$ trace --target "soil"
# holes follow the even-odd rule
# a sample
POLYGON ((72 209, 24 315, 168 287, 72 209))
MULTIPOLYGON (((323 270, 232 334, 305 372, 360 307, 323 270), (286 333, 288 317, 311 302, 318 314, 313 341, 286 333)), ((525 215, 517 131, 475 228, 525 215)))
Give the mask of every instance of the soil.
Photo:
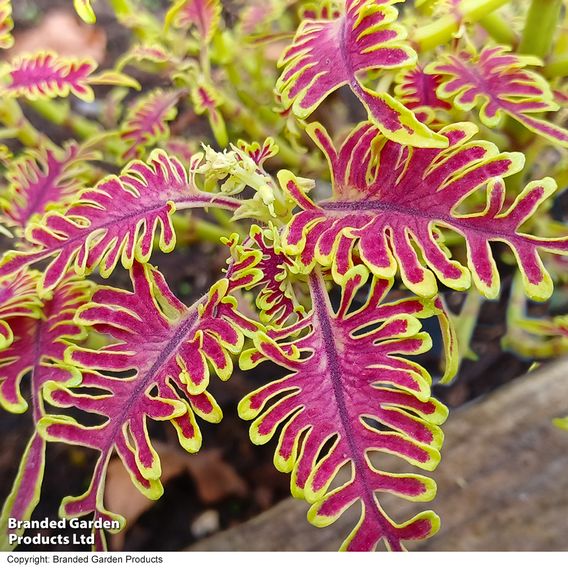
MULTIPOLYGON (((194 542, 202 531, 196 523, 207 512, 215 511, 208 530, 221 530, 251 518, 289 495, 289 476, 277 472, 272 464, 274 443, 263 446, 253 446, 248 439, 248 425, 239 419, 236 412, 237 403, 245 394, 269 379, 279 376, 276 369, 264 364, 256 373, 245 375, 238 370, 227 384, 214 380, 211 390, 225 411, 225 418, 218 426, 203 425, 204 448, 219 448, 223 460, 233 467, 246 486, 246 491, 240 496, 227 495, 217 502, 205 502, 198 493, 195 481, 189 474, 181 474, 167 482, 164 496, 132 524, 126 533, 123 549, 130 551, 165 551, 180 550, 194 542)), ((504 334, 505 304, 510 278, 504 277, 504 292, 499 302, 485 302, 471 346, 479 357, 477 361, 464 361, 458 379, 449 387, 436 387, 436 395, 452 407, 466 404, 523 374, 529 363, 502 351, 499 339, 504 334)), ((45 483, 41 500, 33 519, 56 518, 62 496, 80 494, 87 488, 96 455, 88 449, 48 443, 45 483)), ((191 300, 203 293, 218 276, 224 264, 224 252, 210 245, 197 243, 169 255, 155 254, 152 260, 167 276, 170 285, 182 299, 191 300)), ((16 416, 0 411, 0 502, 4 502, 17 471, 19 460, 32 429, 29 416, 16 416)), ((33 27, 45 12, 56 7, 69 7, 69 0, 19 0, 15 3, 15 17, 18 27, 33 27)), ((97 1, 100 25, 106 29, 108 36, 107 60, 111 61, 124 50, 127 40, 120 27, 116 26, 102 0, 97 1)), ((173 428, 153 423, 150 428, 153 439, 175 444, 173 428)), ((128 276, 119 270, 110 282, 115 285, 128 285, 128 276)), ((435 359, 422 361, 435 375, 438 371, 435 359)), ((85 546, 54 546, 53 550, 85 550, 85 546)), ((449 303, 458 304, 457 295, 447 293, 449 303)), ((20 549, 43 550, 47 548, 28 546, 20 549)), ((148 4, 156 6, 161 2, 148 0, 148 4)))

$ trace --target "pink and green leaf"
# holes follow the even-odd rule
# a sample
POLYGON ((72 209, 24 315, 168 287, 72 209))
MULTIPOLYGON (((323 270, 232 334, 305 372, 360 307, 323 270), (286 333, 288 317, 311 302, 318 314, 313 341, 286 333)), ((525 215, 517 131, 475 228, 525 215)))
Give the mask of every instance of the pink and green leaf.
POLYGON ((518 321, 517 324, 525 330, 537 335, 552 337, 563 337, 568 339, 568 315, 560 315, 549 319, 529 319, 518 321))
POLYGON ((238 21, 238 29, 241 34, 246 37, 248 36, 252 39, 269 40, 279 37, 279 34, 269 30, 270 24, 279 20, 289 5, 294 3, 294 0, 250 0, 242 8, 239 12, 238 21))
POLYGON ((87 23, 92 24, 96 22, 96 16, 91 4, 91 0, 73 0, 75 9, 77 13, 81 18, 81 19, 87 23))
POLYGON ((503 347, 513 351, 525 358, 545 360, 562 356, 568 352, 568 316, 564 314, 552 317, 543 317, 539 319, 529 316, 526 312, 526 301, 522 300, 522 306, 516 306, 518 292, 514 289, 518 285, 515 281, 508 310, 507 334, 502 341, 503 347))
POLYGON ((417 65, 413 68, 408 70, 403 70, 397 77, 397 84, 395 88, 395 93, 400 101, 408 108, 412 110, 424 108, 448 110, 452 108, 448 102, 442 100, 438 97, 436 92, 442 80, 439 76, 425 73, 423 66, 417 65))
POLYGON ((140 158, 148 147, 155 144, 159 141, 169 137, 169 129, 167 123, 175 119, 177 112, 177 104, 183 92, 178 90, 166 92, 161 89, 158 89, 138 100, 129 113, 121 130, 120 137, 126 142, 128 146, 122 157, 125 161, 135 158, 140 158))
POLYGON ((317 526, 328 526, 352 506, 358 503, 361 513, 359 522, 343 544, 342 549, 356 551, 372 551, 382 539, 391 550, 403 550, 403 541, 426 538, 437 531, 440 521, 432 511, 421 513, 401 525, 394 522, 381 507, 379 494, 387 492, 414 501, 429 501, 435 496, 436 484, 425 476, 408 473, 389 473, 380 469, 380 453, 395 454, 412 465, 431 471, 438 465, 443 435, 439 427, 447 415, 447 409, 430 396, 431 379, 426 370, 408 359, 431 348, 430 336, 420 331, 419 319, 434 315, 437 310, 430 300, 410 298, 391 303, 384 301, 393 281, 373 279, 363 306, 354 310, 353 300, 362 290, 368 273, 360 267, 351 270, 344 283, 339 309, 333 310, 324 281, 317 270, 308 277, 313 309, 309 316, 292 326, 270 334, 258 333, 255 338, 255 347, 241 355, 241 366, 246 369, 269 360, 287 369, 289 374, 256 390, 243 399, 239 405, 240 417, 253 421, 250 431, 252 441, 257 444, 267 443, 281 426, 274 462, 279 471, 291 473, 292 494, 313 504, 307 518, 317 526), (351 471, 351 479, 342 486, 330 490, 339 470, 345 467, 351 471))
POLYGON ((396 69, 415 64, 416 54, 405 41, 406 31, 396 21, 398 14, 393 5, 396 0, 345 0, 345 14, 335 20, 305 20, 301 23, 293 42, 284 52, 279 62, 283 70, 276 87, 285 108, 291 107, 296 117, 307 118, 327 96, 343 85, 348 85, 368 111, 369 117, 385 136, 401 143, 422 147, 443 147, 447 145, 446 139, 420 122, 411 111, 387 93, 371 91, 362 84, 359 75, 369 70, 396 69))
POLYGON ((235 211, 239 206, 241 201, 228 196, 200 191, 196 188, 193 178, 176 158, 170 157, 162 150, 154 150, 147 162, 135 161, 130 163, 119 176, 106 177, 95 188, 84 190, 65 213, 49 212, 40 223, 31 223, 26 230, 26 250, 11 251, 5 254, 0 264, 0 279, 24 267, 45 259, 51 259, 42 276, 40 287, 48 291, 56 286, 71 265, 77 274, 89 273, 97 267, 104 277, 108 276, 120 261, 125 268, 130 268, 135 259, 146 263, 151 255, 156 237, 160 251, 169 252, 175 247, 175 234, 172 222, 172 215, 176 209, 218 207, 235 211))
POLYGON ((163 46, 156 43, 150 44, 137 44, 130 48, 116 63, 115 67, 119 72, 126 66, 134 62, 139 63, 147 62, 161 65, 169 63, 176 65, 180 63, 179 59, 176 55, 169 51, 163 46))
POLYGON ((238 148, 249 156, 259 168, 263 168, 266 161, 276 156, 279 150, 278 146, 275 144, 274 139, 269 137, 261 144, 257 142, 248 143, 240 139, 237 144, 238 148))
POLYGON ((14 39, 11 32, 13 28, 12 9, 12 5, 11 0, 0 0, 0 49, 7 49, 13 46, 14 43, 14 39))
MULTIPOLYGON (((85 333, 81 326, 72 321, 78 308, 90 299, 91 283, 71 277, 65 279, 53 292, 52 297, 44 302, 42 318, 34 319, 20 314, 9 320, 14 330, 14 344, 0 352, 0 405, 12 412, 24 412, 28 405, 22 394, 21 383, 26 375, 30 374, 33 421, 37 424, 45 414, 42 390, 47 382, 66 384, 79 384, 81 376, 77 370, 63 363, 64 352, 70 342, 82 339, 85 333)), ((45 442, 35 431, 26 448, 12 489, 4 504, 0 521, 0 544, 5 551, 16 546, 7 541, 8 534, 15 532, 21 534, 24 530, 7 530, 8 519, 29 520, 39 500, 45 462, 45 442)))
POLYGON ((229 140, 225 121, 222 114, 218 109, 222 102, 222 97, 220 93, 212 84, 207 82, 201 78, 197 80, 190 92, 191 98, 196 114, 200 115, 206 113, 217 144, 222 148, 229 145, 229 140))
POLYGON ((460 123, 444 127, 440 132, 449 139, 449 147, 442 150, 404 147, 384 138, 372 123, 362 123, 349 136, 338 151, 320 124, 311 124, 307 131, 326 155, 332 172, 333 197, 317 203, 308 197, 306 181, 300 182, 290 172, 282 171, 279 176, 281 185, 302 209, 287 226, 283 235, 284 250, 290 255, 297 255, 304 272, 310 272, 315 265, 331 266, 335 278, 339 283, 358 257, 375 275, 392 278, 398 269, 405 285, 420 296, 433 296, 437 290, 437 280, 456 290, 468 289, 472 281, 486 297, 495 298, 499 291, 499 276, 491 248, 491 242, 504 242, 513 252, 522 275, 526 292, 533 299, 543 301, 552 294, 552 281, 539 256, 539 250, 565 255, 568 251, 568 237, 546 238, 523 233, 520 228, 555 191, 556 185, 551 177, 529 183, 511 205, 505 205, 505 188, 502 178, 519 171, 525 162, 521 153, 501 153, 491 142, 471 140, 478 129, 471 123, 460 123), (467 252, 467 268, 451 255, 443 240, 442 228, 463 236, 467 252), (466 197, 486 189, 486 207, 482 212, 460 213, 460 205, 466 197))
POLYGON ((221 102, 221 95, 213 86, 201 80, 197 80, 190 93, 195 112, 200 115, 206 112, 211 112, 219 106, 221 102))
POLYGON ((65 498, 61 510, 67 516, 80 516, 95 512, 103 518, 116 519, 117 515, 107 512, 103 505, 104 482, 109 459, 115 452, 121 458, 134 484, 147 498, 156 499, 162 494, 160 461, 148 434, 148 420, 170 421, 177 432, 180 444, 189 452, 196 452, 201 444, 201 435, 196 420, 196 415, 210 422, 218 422, 222 416, 221 410, 207 390, 211 366, 220 378, 227 380, 232 372, 231 356, 242 349, 244 338, 241 330, 249 325, 236 313, 234 300, 226 295, 229 282, 224 279, 215 284, 207 294, 188 308, 173 295, 161 274, 149 265, 134 264, 131 270, 133 292, 107 287, 100 287, 91 300, 77 311, 76 321, 87 328, 111 336, 113 343, 97 350, 74 346, 68 347, 65 357, 67 363, 82 369, 83 379, 79 386, 70 388, 52 383, 46 384, 46 399, 58 408, 74 408, 107 418, 103 424, 96 426, 86 425, 67 415, 45 417, 38 426, 45 439, 90 447, 100 452, 90 487, 82 496, 65 498))
POLYGON ((480 120, 490 128, 497 126, 505 114, 522 124, 528 129, 559 145, 568 146, 568 130, 540 117, 538 114, 558 110, 559 106, 555 101, 553 93, 546 79, 537 73, 527 70, 526 66, 542 64, 536 57, 511 53, 508 46, 485 47, 478 55, 465 51, 450 55, 445 55, 440 62, 434 62, 426 68, 426 72, 443 77, 443 81, 437 90, 437 95, 443 99, 453 99, 453 104, 466 111, 479 107, 480 120))
POLYGON ((566 417, 554 418, 553 423, 557 428, 568 431, 568 416, 566 417))
POLYGON ((340 18, 342 14, 341 10, 338 6, 338 3, 333 0, 323 0, 317 3, 309 2, 300 7, 299 14, 302 19, 323 20, 331 20, 340 18))
POLYGON ((104 85, 123 86, 140 89, 139 83, 132 78, 117 71, 106 71, 98 74, 94 74, 98 64, 90 57, 63 57, 51 51, 40 51, 32 54, 26 54, 16 57, 2 67, 0 74, 1 85, 0 94, 4 97, 11 98, 24 97, 30 100, 49 99, 59 97, 66 97, 71 94, 87 102, 92 102, 95 96, 91 85, 104 85))
POLYGON ((62 207, 66 207, 82 187, 81 177, 87 161, 94 159, 96 154, 82 150, 78 145, 71 143, 60 151, 50 148, 44 148, 37 151, 30 151, 25 155, 10 164, 6 176, 9 186, 7 193, 0 201, 3 211, 3 216, 9 224, 24 230, 30 221, 40 217, 55 205, 62 207))
POLYGON ((20 318, 30 318, 37 319, 41 318, 41 310, 42 304, 36 292, 38 280, 40 276, 39 272, 24 270, 9 278, 0 282, 0 355, 7 348, 11 346, 14 340, 14 333, 10 324, 20 318))
POLYGON ((204 43, 209 43, 213 37, 219 26, 221 19, 222 5, 220 0, 177 0, 166 15, 165 21, 167 26, 173 24, 175 27, 185 29, 195 27, 200 40, 204 43))
POLYGON ((287 322, 294 314, 303 315, 305 310, 298 300, 291 281, 293 261, 282 252, 279 243, 278 233, 274 230, 262 229, 256 225, 252 225, 250 232, 250 237, 240 245, 238 235, 233 235, 232 240, 227 243, 231 248, 232 261, 226 275, 233 285, 237 284, 248 290, 252 290, 256 296, 255 300, 261 322, 281 326, 287 322))
POLYGON ((99 85, 123 87, 131 88, 137 90, 141 90, 142 87, 138 81, 132 77, 116 70, 106 70, 90 76, 88 80, 89 84, 94 85, 99 85))
POLYGON ((53 380, 54 375, 67 376, 71 372, 66 368, 54 367, 54 364, 63 362, 63 354, 67 346, 66 341, 70 339, 80 339, 83 335, 81 328, 72 321, 75 311, 88 299, 90 291, 90 282, 67 276, 52 293, 52 297, 44 301, 40 318, 34 308, 27 313, 20 312, 6 319, 13 329, 14 340, 11 346, 0 351, 0 404, 9 411, 18 413, 25 412, 28 406, 21 392, 21 381, 28 372, 32 372, 32 390, 35 405, 38 401, 37 396, 45 380, 53 380))
MULTIPOLYGON (((432 17, 436 19, 451 16, 460 27, 460 29, 454 33, 454 37, 460 37, 462 34, 462 26, 465 20, 462 8, 463 0, 436 0, 432 8, 432 17)), ((417 7, 427 2, 417 2, 417 7)))
POLYGON ((60 97, 65 97, 72 94, 88 102, 94 100, 94 93, 89 83, 89 79, 97 66, 94 60, 87 58, 71 58, 59 56, 53 52, 44 51, 36 53, 18 56, 5 66, 2 72, 4 83, 0 90, 3 97, 18 97, 22 96, 32 100, 60 97))

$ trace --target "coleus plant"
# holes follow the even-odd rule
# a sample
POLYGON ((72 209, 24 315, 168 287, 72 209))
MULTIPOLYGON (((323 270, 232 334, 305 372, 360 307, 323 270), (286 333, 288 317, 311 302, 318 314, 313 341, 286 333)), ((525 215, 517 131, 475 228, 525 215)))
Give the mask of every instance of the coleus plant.
MULTIPOLYGON (((99 454, 85 493, 64 498, 61 516, 125 521, 105 505, 105 480, 109 461, 118 455, 138 490, 154 500, 162 496, 161 463, 148 430, 148 421, 170 421, 183 448, 192 454, 202 447, 201 421, 219 423, 224 413, 209 391, 211 374, 228 381, 237 365, 244 371, 270 361, 283 369, 241 400, 238 415, 249 421, 251 442, 262 445, 277 437, 274 465, 291 476, 291 494, 312 504, 307 517, 315 526, 328 526, 353 505, 360 509, 360 519, 341 547, 346 550, 373 550, 381 541, 391 550, 403 550, 405 541, 428 538, 438 530, 440 519, 428 510, 398 524, 382 506, 384 492, 419 502, 434 499, 437 485, 424 474, 385 471, 380 456, 392 453, 419 469, 432 472, 440 461, 447 408, 432 395, 432 372, 442 384, 455 378, 473 328, 446 308, 445 291, 461 291, 467 299, 499 297, 503 268, 513 264, 517 273, 509 318, 515 327, 524 316, 524 298, 545 303, 562 287, 568 232, 553 207, 559 185, 566 186, 568 133, 564 127, 568 42, 565 29, 553 26, 567 11, 561 0, 509 3, 504 0, 406 2, 400 15, 396 0, 260 1, 225 19, 220 0, 176 0, 165 13, 152 13, 135 0, 109 0, 119 21, 133 32, 133 44, 112 69, 97 72, 96 61, 45 51, 7 58, 1 70, 1 91, 4 251, 0 264, 0 403, 7 412, 32 412, 35 427, 1 517, 3 548, 15 545, 7 541, 7 519, 29 520, 41 496, 46 444, 54 441, 91 448, 99 454), (188 306, 177 297, 152 259, 155 248, 191 263, 185 251, 187 233, 219 243, 227 252, 227 265, 207 292, 188 306), (443 344, 443 371, 425 368, 416 357, 432 349, 431 318, 438 322, 443 344), (73 138, 61 146, 38 129, 34 117, 39 114, 73 138), (82 116, 74 98, 90 104, 96 97, 95 118, 82 116), (111 285, 119 270, 129 271, 131 288, 111 285), (151 73, 159 86, 145 90, 142 78, 151 73), (535 20, 551 33, 534 35, 535 20)), ((558 313, 545 321, 526 320, 524 331, 566 337, 566 316, 558 313)), ((13 44, 10 0, 0 0, 0 47, 13 44)), ((96 2, 74 0, 78 15, 90 24, 96 21, 96 2)), ((526 339, 515 336, 507 344, 527 356, 526 339)), ((106 547, 104 531, 96 530, 96 548, 106 547)), ((537 351, 538 358, 556 354, 559 349, 537 351)))

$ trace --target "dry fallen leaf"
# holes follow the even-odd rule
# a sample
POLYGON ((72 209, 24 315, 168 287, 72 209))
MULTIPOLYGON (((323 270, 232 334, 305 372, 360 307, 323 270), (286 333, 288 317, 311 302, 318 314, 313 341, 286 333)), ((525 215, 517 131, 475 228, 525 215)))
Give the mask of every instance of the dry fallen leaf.
POLYGON ((246 484, 233 467, 223 459, 222 452, 218 449, 205 450, 193 456, 186 454, 186 464, 187 468, 197 485, 197 491, 201 501, 208 505, 219 501, 229 496, 237 496, 242 497, 246 495, 247 491, 246 484))
POLYGON ((63 10, 53 10, 48 12, 37 26, 15 34, 15 46, 8 51, 9 57, 23 53, 34 52, 41 50, 51 50, 63 56, 84 57, 91 57, 100 64, 105 58, 107 41, 105 32, 101 27, 83 24, 73 13, 63 10))
MULTIPOLYGON (((159 454, 162 466, 162 474, 161 479, 164 486, 170 480, 185 473, 190 475, 195 482, 199 498, 205 504, 212 504, 230 496, 244 497, 247 492, 246 484, 233 467, 224 461, 221 450, 215 449, 205 450, 197 454, 189 454, 182 452, 175 447, 156 443, 155 447, 159 454)), ((142 514, 153 506, 155 502, 146 498, 133 486, 128 473, 119 459, 114 459, 109 463, 105 492, 105 504, 108 509, 125 517, 127 521, 127 527, 131 527, 142 514)), ((125 536, 125 530, 120 533, 111 537, 112 550, 121 550, 124 544, 125 536)))

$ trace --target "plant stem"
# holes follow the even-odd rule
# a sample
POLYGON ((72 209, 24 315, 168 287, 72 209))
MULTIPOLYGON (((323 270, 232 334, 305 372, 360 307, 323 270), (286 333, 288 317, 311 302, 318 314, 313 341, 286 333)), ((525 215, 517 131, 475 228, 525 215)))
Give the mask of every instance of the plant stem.
POLYGON ((227 230, 220 227, 203 219, 189 215, 180 215, 178 214, 173 217, 173 225, 178 238, 178 243, 187 245, 199 241, 206 241, 219 244, 222 237, 229 237, 233 231, 227 230))
POLYGON ((543 69, 543 73, 545 77, 550 78, 561 77, 568 76, 568 54, 563 54, 563 55, 553 58, 550 61, 543 69))
POLYGON ((568 51, 568 10, 565 10, 563 21, 559 22, 559 31, 556 43, 553 52, 550 56, 557 55, 555 56, 566 54, 568 51))
MULTIPOLYGON (((417 29, 414 33, 412 40, 416 47, 420 51, 428 51, 451 40, 454 34, 458 31, 460 24, 453 14, 448 14, 427 25, 417 29)), ((469 22, 476 22, 487 16, 511 0, 465 0, 460 7, 460 11, 464 18, 469 22)))
POLYGON ((458 350, 460 363, 464 358, 475 359, 476 355, 471 348, 471 342, 484 300, 483 296, 474 287, 467 292, 465 300, 459 315, 452 315, 453 320, 458 341, 458 350))
POLYGON ((229 234, 238 230, 238 226, 233 222, 231 220, 231 215, 225 210, 220 209, 216 208, 212 208, 210 213, 215 219, 219 224, 220 226, 229 231, 229 234))
POLYGON ((37 100, 33 101, 27 101, 27 104, 43 118, 57 126, 68 127, 79 137, 83 139, 102 133, 102 129, 95 123, 72 112, 66 103, 47 100, 37 100))
POLYGON ((517 46, 519 40, 509 23, 504 20, 499 14, 492 12, 479 20, 479 24, 487 31, 489 35, 499 43, 509 45, 513 47, 517 46))
MULTIPOLYGON (((70 111, 67 104, 61 102, 46 100, 38 100, 36 101, 28 101, 29 106, 35 110, 39 115, 57 126, 68 128, 81 140, 88 140, 97 136, 104 134, 103 128, 97 123, 70 111)), ((118 155, 123 151, 122 144, 114 138, 109 138, 105 143, 105 147, 111 154, 118 155)))
POLYGON ((527 16, 519 49, 520 53, 535 55, 544 59, 549 53, 554 37, 554 32, 559 20, 560 12, 562 5, 562 0, 532 0, 527 16))
MULTIPOLYGON (((526 18, 519 50, 520 53, 534 55, 543 59, 547 56, 551 48, 555 29, 559 21, 560 10, 562 5, 562 0, 532 0, 526 18)), ((509 133, 519 146, 524 146, 535 136, 511 117, 507 117, 504 128, 509 133)))
MULTIPOLYGON (((513 280, 506 318, 507 324, 507 331, 501 340, 502 349, 516 352, 525 358, 534 359, 545 359, 565 353, 567 349, 567 342, 565 337, 556 337, 546 341, 542 335, 530 333, 530 327, 531 321, 526 312, 527 300, 521 278, 518 272, 513 280)), ((536 320, 542 322, 544 320, 536 320)))
POLYGON ((132 13, 132 6, 128 0, 109 0, 109 4, 115 13, 117 17, 127 16, 132 13))
POLYGON ((6 98, 0 102, 0 122, 7 127, 15 130, 17 138, 24 145, 28 147, 38 147, 52 144, 48 137, 38 131, 25 117, 20 106, 17 101, 13 99, 6 98))
POLYGON ((118 21, 132 30, 138 39, 144 42, 151 42, 163 32, 161 24, 156 17, 151 14, 138 2, 133 2, 133 0, 107 0, 113 10, 118 21))

